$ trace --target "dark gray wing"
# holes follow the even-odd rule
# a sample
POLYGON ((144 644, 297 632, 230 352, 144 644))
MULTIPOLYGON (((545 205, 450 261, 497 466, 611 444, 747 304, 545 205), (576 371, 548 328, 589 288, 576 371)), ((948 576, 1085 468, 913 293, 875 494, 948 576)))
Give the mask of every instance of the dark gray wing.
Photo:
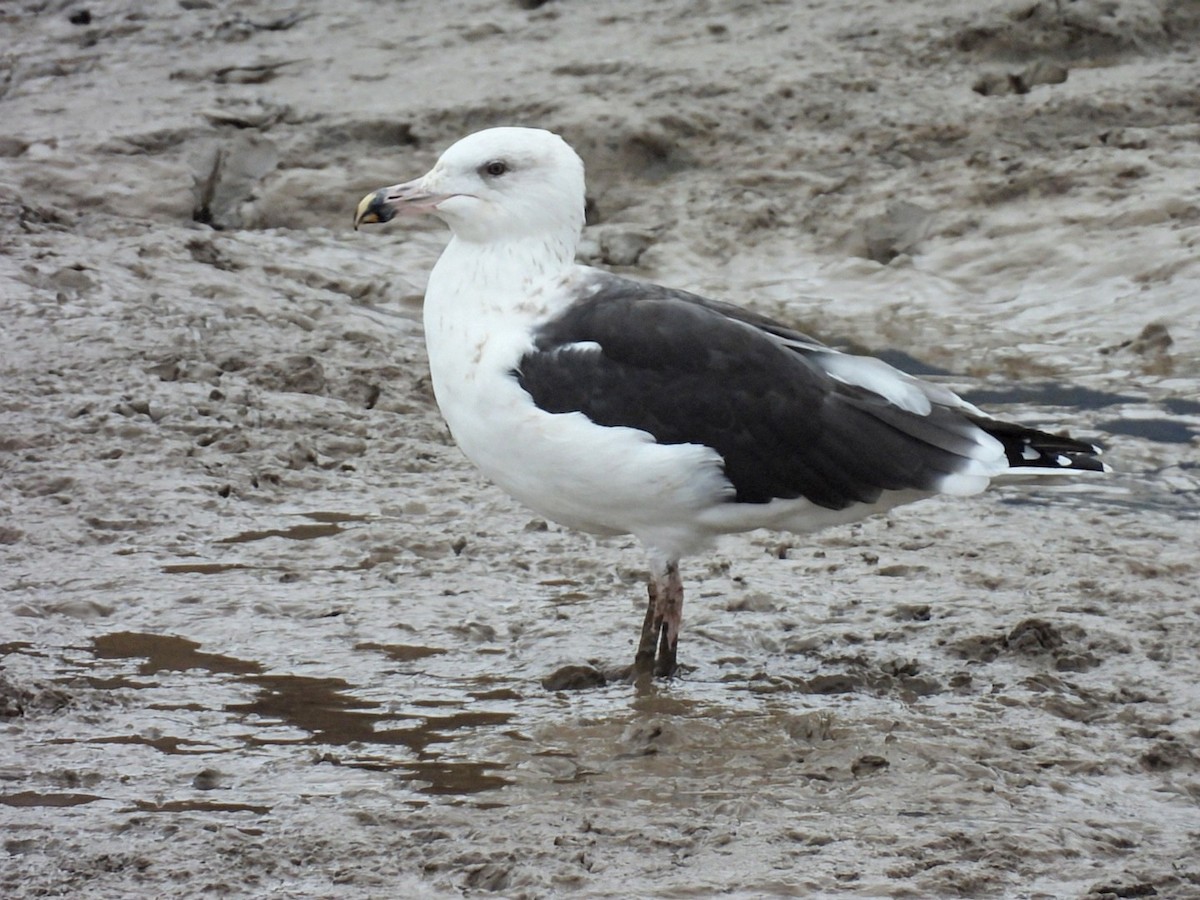
POLYGON ((911 413, 868 389, 830 376, 814 359, 834 352, 814 340, 739 307, 612 276, 602 276, 595 291, 546 324, 535 334, 535 348, 524 356, 513 374, 539 407, 551 413, 581 412, 602 426, 628 426, 646 431, 662 444, 705 444, 720 453, 737 502, 764 503, 776 498, 803 498, 837 510, 857 502, 874 502, 884 490, 917 489, 934 491, 946 475, 964 470, 980 450, 980 432, 959 410, 933 404, 925 414, 911 413))

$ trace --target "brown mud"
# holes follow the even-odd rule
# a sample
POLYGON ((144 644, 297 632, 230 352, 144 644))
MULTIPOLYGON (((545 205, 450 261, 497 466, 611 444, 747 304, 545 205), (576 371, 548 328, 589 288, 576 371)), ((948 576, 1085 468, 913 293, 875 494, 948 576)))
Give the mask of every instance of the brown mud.
POLYGON ((92 897, 1200 897, 1200 691, 1196 688, 1200 562, 1200 17, 1194 4, 1166 0, 747 4, 473 0, 272 4, 203 0, 61 4, 28 0, 0 10, 0 788, 0 895, 92 897), (501 122, 558 129, 586 158, 591 195, 584 258, 641 277, 745 303, 819 335, 940 379, 996 413, 1102 441, 1115 475, 1064 487, 1009 487, 970 500, 934 500, 809 538, 752 533, 686 563, 682 677, 645 691, 604 677, 631 660, 644 597, 642 555, 630 539, 596 540, 542 521, 481 480, 452 445, 432 400, 418 320, 423 281, 445 238, 432 223, 351 232, 353 206, 366 191, 420 174, 455 137, 501 122))

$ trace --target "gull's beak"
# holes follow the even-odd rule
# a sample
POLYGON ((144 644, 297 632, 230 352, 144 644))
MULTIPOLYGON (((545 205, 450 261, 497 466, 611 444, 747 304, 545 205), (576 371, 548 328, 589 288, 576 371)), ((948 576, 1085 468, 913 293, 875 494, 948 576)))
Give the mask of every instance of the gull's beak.
POLYGON ((416 215, 433 211, 437 205, 452 195, 434 193, 424 188, 423 178, 408 182, 379 189, 363 197, 357 206, 354 221, 355 231, 362 224, 381 223, 389 221, 397 215, 416 215))

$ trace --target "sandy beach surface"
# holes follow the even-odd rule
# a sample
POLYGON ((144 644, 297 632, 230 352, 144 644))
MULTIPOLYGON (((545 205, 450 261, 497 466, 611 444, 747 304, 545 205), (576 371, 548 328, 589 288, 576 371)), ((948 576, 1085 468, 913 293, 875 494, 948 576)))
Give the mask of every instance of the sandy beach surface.
POLYGON ((14 0, 0 9, 0 896, 85 898, 1200 897, 1200 5, 1186 0, 803 2, 425 0, 268 3, 254 0, 14 0), (641 692, 622 680, 580 690, 542 680, 567 666, 602 675, 630 662, 641 618, 645 559, 633 540, 588 538, 537 518, 480 478, 453 445, 431 397, 419 317, 424 280, 447 235, 435 221, 351 231, 353 207, 366 191, 420 175, 457 137, 492 124, 530 124, 561 132, 585 157, 591 193, 583 258, 630 275, 746 304, 811 333, 943 382, 998 415, 1102 442, 1115 474, 1061 487, 1008 486, 971 499, 936 499, 811 537, 750 533, 686 563, 682 677, 641 692))

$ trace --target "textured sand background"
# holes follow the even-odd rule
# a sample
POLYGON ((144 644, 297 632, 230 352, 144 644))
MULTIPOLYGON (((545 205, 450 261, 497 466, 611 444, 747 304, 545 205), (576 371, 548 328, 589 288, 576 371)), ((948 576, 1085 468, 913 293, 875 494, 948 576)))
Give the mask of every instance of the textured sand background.
POLYGON ((957 897, 1200 897, 1200 453, 1200 5, 1184 0, 717 3, 436 0, 78 2, 0 3, 0 893, 7 897, 957 897), (629 540, 594 540, 540 521, 478 478, 451 444, 431 399, 418 320, 423 279, 446 237, 434 224, 349 231, 353 205, 367 190, 421 174, 455 137, 498 122, 558 129, 588 162, 592 205, 586 256, 644 278, 747 303, 818 335, 930 372, 1000 414, 1102 440, 1117 475, 1064 490, 1006 488, 969 501, 932 501, 809 539, 750 534, 686 565, 685 677, 640 696, 627 683, 567 693, 540 685, 559 666, 626 664, 641 620, 643 558, 629 540))

